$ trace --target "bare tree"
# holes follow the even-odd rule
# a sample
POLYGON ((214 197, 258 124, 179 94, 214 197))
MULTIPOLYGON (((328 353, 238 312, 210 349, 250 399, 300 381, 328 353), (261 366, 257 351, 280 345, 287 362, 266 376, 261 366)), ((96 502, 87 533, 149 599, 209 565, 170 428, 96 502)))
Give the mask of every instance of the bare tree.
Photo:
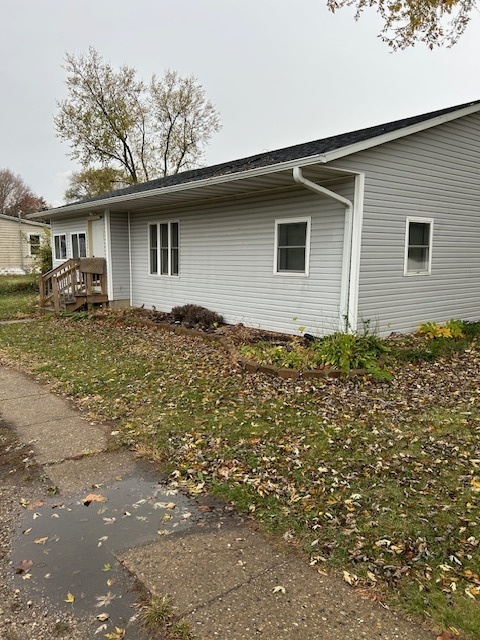
POLYGON ((193 76, 182 78, 174 71, 168 70, 160 81, 153 75, 150 85, 151 111, 153 118, 152 126, 155 133, 155 151, 160 163, 160 170, 163 175, 175 174, 182 170, 198 166, 206 146, 212 135, 220 129, 220 123, 218 115, 212 103, 205 98, 205 92, 193 76))
POLYGON ((68 97, 58 103, 58 112, 54 118, 57 135, 71 146, 71 157, 80 161, 85 169, 98 165, 120 169, 131 184, 172 173, 198 165, 204 152, 204 147, 214 132, 220 129, 219 117, 213 105, 205 99, 204 90, 193 77, 182 78, 169 70, 160 81, 154 75, 148 85, 137 79, 136 70, 125 65, 116 70, 100 56, 94 48, 90 48, 88 54, 82 55, 67 54, 66 61, 68 97))

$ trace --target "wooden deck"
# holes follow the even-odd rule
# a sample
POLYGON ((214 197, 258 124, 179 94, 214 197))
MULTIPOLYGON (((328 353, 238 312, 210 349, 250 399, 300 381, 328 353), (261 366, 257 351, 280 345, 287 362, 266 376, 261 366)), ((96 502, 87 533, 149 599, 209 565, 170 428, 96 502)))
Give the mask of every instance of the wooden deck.
POLYGON ((40 298, 40 308, 46 312, 75 311, 84 306, 89 306, 108 302, 108 298, 106 286, 105 259, 101 258, 78 258, 68 260, 61 265, 40 276, 39 280, 40 298))

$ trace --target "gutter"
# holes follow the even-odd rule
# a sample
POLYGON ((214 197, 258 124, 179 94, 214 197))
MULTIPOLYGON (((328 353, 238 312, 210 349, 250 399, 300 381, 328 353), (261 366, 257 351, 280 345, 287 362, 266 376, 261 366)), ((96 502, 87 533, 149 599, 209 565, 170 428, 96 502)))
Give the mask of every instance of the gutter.
POLYGON ((28 215, 28 218, 60 216, 66 213, 86 211, 92 211, 105 208, 111 205, 152 197, 173 192, 179 192, 202 187, 245 179, 291 169, 297 166, 304 166, 315 163, 325 164, 327 160, 325 154, 317 154, 300 159, 290 160, 282 163, 246 170, 236 173, 226 174, 164 187, 110 197, 99 200, 92 200, 87 202, 63 206, 43 212, 28 215))
POLYGON ((347 331, 355 331, 357 327, 358 289, 358 273, 360 257, 361 234, 363 211, 363 194, 364 174, 355 173, 355 206, 353 202, 334 192, 305 178, 300 167, 293 167, 293 177, 295 182, 316 193, 330 198, 342 204, 345 208, 344 242, 343 247, 340 300, 340 329, 347 331))

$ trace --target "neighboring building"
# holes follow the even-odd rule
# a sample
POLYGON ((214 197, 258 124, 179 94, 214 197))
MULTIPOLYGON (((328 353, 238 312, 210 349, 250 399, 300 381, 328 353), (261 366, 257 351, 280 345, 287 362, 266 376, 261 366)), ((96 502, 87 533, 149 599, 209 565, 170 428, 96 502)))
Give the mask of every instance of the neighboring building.
POLYGON ((345 327, 345 317, 354 330, 368 320, 384 335, 392 331, 410 331, 427 320, 444 321, 452 317, 478 321, 480 314, 480 101, 430 113, 152 181, 48 211, 54 243, 54 266, 73 256, 105 257, 109 301, 169 311, 175 304, 198 303, 222 314, 228 322, 293 333, 301 326, 317 336, 345 327))
POLYGON ((11 275, 28 273, 32 271, 41 242, 48 232, 49 226, 44 224, 7 215, 0 214, 0 275, 11 275))

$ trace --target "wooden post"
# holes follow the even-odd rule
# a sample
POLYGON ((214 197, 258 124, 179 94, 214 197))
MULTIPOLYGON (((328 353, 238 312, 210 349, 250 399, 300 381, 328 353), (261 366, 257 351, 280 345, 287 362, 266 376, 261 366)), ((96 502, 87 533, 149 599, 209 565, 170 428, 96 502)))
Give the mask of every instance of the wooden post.
POLYGON ((39 303, 41 309, 45 306, 45 289, 43 280, 43 276, 44 275, 40 274, 38 279, 39 293, 39 303))
POLYGON ((57 279, 54 277, 52 280, 53 300, 54 308, 56 312, 60 312, 60 301, 58 283, 57 279))

